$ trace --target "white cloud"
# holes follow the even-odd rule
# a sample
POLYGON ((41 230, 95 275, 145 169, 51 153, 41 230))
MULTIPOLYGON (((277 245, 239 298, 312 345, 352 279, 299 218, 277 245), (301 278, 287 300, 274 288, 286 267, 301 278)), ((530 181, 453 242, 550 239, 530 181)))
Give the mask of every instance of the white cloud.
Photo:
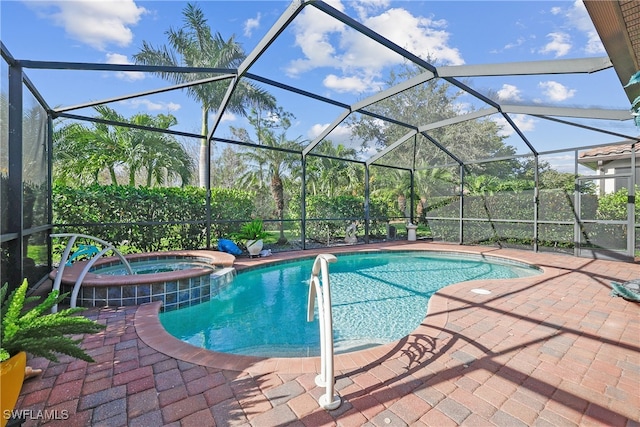
POLYGON ((244 24, 244 35, 248 37, 250 37, 251 36, 254 29, 259 28, 261 19, 261 15, 259 12, 256 17, 247 19, 244 24))
POLYGON ((606 52, 602 43, 599 36, 595 30, 594 30, 587 33, 588 41, 584 48, 585 53, 590 54, 605 54, 606 52))
POLYGON ((331 37, 339 36, 346 30, 346 26, 338 21, 328 17, 313 7, 307 7, 297 18, 293 23, 293 27, 295 34, 295 45, 301 47, 304 58, 295 60, 290 63, 286 70, 289 75, 295 76, 315 68, 322 67, 340 67, 340 58, 336 57, 336 52, 331 41, 331 37))
POLYGON ((583 2, 583 0, 574 0, 572 5, 565 14, 565 16, 570 23, 570 25, 576 28, 581 31, 586 32, 590 31, 594 29, 593 23, 583 2))
POLYGON ((61 0, 49 0, 45 1, 28 1, 24 3, 33 8, 41 17, 52 20, 55 25, 62 27, 70 38, 77 40, 99 50, 104 50, 108 44, 114 44, 123 47, 127 46, 132 42, 133 36, 131 27, 137 24, 141 17, 147 10, 143 7, 137 6, 133 0, 112 0, 106 1, 84 0, 69 1, 61 0))
MULTIPOLYGON (((237 120, 237 116, 235 114, 228 112, 225 111, 222 116, 221 118, 221 122, 234 122, 237 120)), ((215 115, 213 114, 211 115, 210 116, 210 122, 214 120, 215 119, 215 115)))
POLYGON ((553 81, 544 81, 546 82, 541 82, 537 85, 543 90, 544 97, 545 96, 550 100, 554 102, 558 102, 566 100, 573 97, 577 91, 575 89, 571 89, 557 82, 553 81))
POLYGON ((555 154, 553 155, 547 155, 541 156, 541 160, 549 164, 552 169, 561 172, 573 173, 575 168, 575 159, 573 154, 555 154))
POLYGON ((587 54, 595 55, 604 54, 605 50, 603 45, 584 4, 583 0, 574 0, 570 7, 565 10, 559 7, 555 7, 551 9, 552 13, 558 15, 563 15, 566 20, 566 27, 576 30, 581 33, 586 37, 586 43, 581 49, 587 54))
MULTIPOLYGON (((287 74, 294 77, 311 70, 319 68, 330 68, 341 71, 327 76, 325 80, 328 88, 346 91, 351 89, 359 94, 364 86, 368 86, 368 90, 379 90, 376 81, 385 67, 394 66, 403 62, 403 58, 398 54, 383 46, 312 7, 307 7, 295 21, 292 27, 295 33, 295 43, 302 51, 302 57, 290 62, 286 69, 287 74)), ((446 22, 413 15, 404 9, 396 8, 386 10, 376 15, 368 15, 373 10, 389 4, 383 0, 373 0, 354 3, 364 25, 377 32, 399 46, 424 59, 430 58, 446 64, 459 65, 464 63, 459 51, 449 46, 449 33, 445 30, 446 22)), ((332 2, 333 7, 342 10, 342 2, 332 2)))
MULTIPOLYGON (((327 137, 336 143, 345 142, 343 141, 348 140, 351 135, 351 131, 348 126, 343 125, 339 125, 330 132, 331 137, 327 137)), ((330 124, 320 124, 318 123, 311 126, 311 128, 307 132, 307 136, 309 140, 313 140, 321 134, 324 130, 330 126, 330 124)))
MULTIPOLYGON (((459 98, 458 102, 457 100, 453 106, 453 107, 457 115, 462 115, 467 114, 473 111, 474 107, 472 103, 470 102, 462 102, 459 98)), ((464 99, 465 95, 460 99, 464 99)))
POLYGON ((502 88, 497 92, 498 98, 501 101, 519 101, 523 99, 520 94, 521 92, 516 86, 508 84, 503 84, 502 88))
POLYGON ((361 0, 357 1, 353 1, 350 5, 355 9, 360 20, 364 19, 372 13, 378 10, 386 8, 389 6, 390 2, 389 0, 361 0))
MULTIPOLYGON (((521 114, 510 115, 511 119, 518 128, 523 132, 530 132, 535 130, 536 119, 530 116, 525 115, 521 114)), ((503 116, 492 118, 492 120, 496 123, 502 128, 498 133, 499 136, 508 137, 514 134, 515 131, 503 116)))
POLYGON ((519 114, 517 114, 510 117, 514 123, 520 129, 525 132, 529 131, 533 131, 535 129, 536 119, 530 116, 519 114))
POLYGON ((142 98, 129 99, 131 100, 122 101, 121 103, 130 107, 139 109, 142 108, 146 109, 147 111, 158 112, 165 112, 169 113, 171 112, 178 111, 181 107, 181 105, 176 103, 170 102, 158 102, 152 101, 148 99, 142 98))
POLYGON ((365 21, 365 25, 382 35, 401 47, 424 59, 430 57, 448 65, 463 65, 464 61, 461 56, 459 50, 448 46, 449 34, 445 29, 447 25, 446 21, 414 16, 405 9, 395 8, 390 9, 379 15, 371 17, 365 21))
MULTIPOLYGON (((127 81, 136 81, 141 80, 145 78, 145 74, 141 72, 123 72, 119 71, 115 73, 117 78, 127 81)), ((131 64, 126 55, 119 54, 115 53, 106 53, 106 63, 111 64, 131 64)))
POLYGON ((371 80, 371 76, 357 77, 359 76, 348 76, 340 77, 333 74, 328 74, 323 81, 324 86, 339 93, 367 93, 376 90, 380 90, 383 86, 383 82, 379 82, 371 80))
POLYGON ((542 53, 553 53, 556 58, 564 56, 571 50, 572 46, 569 34, 562 32, 554 32, 549 34, 546 36, 552 40, 544 46, 540 51, 542 53))
POLYGON ((511 43, 506 44, 503 49, 506 50, 507 50, 522 46, 525 42, 527 40, 523 37, 518 37, 516 41, 511 43))
POLYGON ((587 41, 583 49, 588 54, 604 54, 605 50, 603 45, 590 17, 582 0, 575 0, 572 6, 566 14, 567 18, 572 26, 585 34, 587 41))
MULTIPOLYGON (((374 154, 375 154, 375 149, 368 148, 363 152, 362 140, 357 138, 353 139, 353 135, 349 126, 343 125, 339 125, 327 135, 326 139, 332 141, 334 146, 341 144, 347 148, 355 149, 358 153, 358 157, 361 159, 367 158, 374 154)), ((311 127, 307 132, 307 137, 309 141, 312 141, 321 134, 324 130, 330 126, 330 124, 322 124, 318 123, 311 126, 311 127)))

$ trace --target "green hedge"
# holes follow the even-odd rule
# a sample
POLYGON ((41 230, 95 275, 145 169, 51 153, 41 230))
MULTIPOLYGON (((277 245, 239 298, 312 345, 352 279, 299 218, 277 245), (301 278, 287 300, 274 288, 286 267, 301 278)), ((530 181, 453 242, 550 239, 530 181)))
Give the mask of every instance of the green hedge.
MULTIPOLYGON (((113 243, 126 253, 165 250, 193 249, 204 247, 206 243, 206 190, 197 187, 175 188, 156 188, 121 186, 95 186, 76 188, 56 185, 53 190, 53 201, 54 223, 59 225, 57 232, 72 232, 92 235, 113 243), (139 224, 150 222, 156 224, 139 224)), ((212 232, 214 239, 238 230, 240 224, 232 221, 243 221, 250 217, 254 210, 251 193, 239 190, 212 189, 212 204, 211 217, 214 222, 212 232), (223 218, 226 222, 217 222, 223 218)))
MULTIPOLYGON (((54 223, 61 225, 56 231, 90 234, 115 243, 125 252, 133 252, 199 248, 205 246, 206 194, 204 189, 194 187, 180 188, 155 188, 120 186, 97 186, 74 188, 56 185, 53 192, 54 223), (143 222, 161 223, 152 225, 143 222)), ((364 232, 364 198, 353 196, 306 196, 307 238, 327 243, 344 238, 346 227, 353 221, 358 221, 358 235, 364 232)), ((574 194, 560 190, 541 190, 539 198, 539 244, 546 247, 573 248, 574 194)), ((508 219, 534 221, 533 191, 515 193, 507 192, 464 197, 464 218, 485 220, 508 219)), ((229 236, 238 231, 241 224, 254 216, 255 212, 252 193, 246 191, 214 188, 211 192, 212 239, 229 236)), ((466 220, 464 230, 464 243, 528 246, 533 245, 533 229, 530 223, 509 223, 466 220)), ((457 243, 459 235, 459 196, 428 198, 421 223, 429 227, 434 238, 457 243), (428 217, 446 218, 436 220, 428 217)), ((599 198, 589 195, 582 196, 582 213, 585 218, 621 219, 626 209, 626 196, 620 192, 599 198)), ((388 222, 397 212, 397 200, 372 197, 370 201, 370 238, 385 237, 388 222)), ((598 245, 606 238, 595 234, 605 232, 607 241, 620 242, 623 227, 603 226, 591 229, 591 244, 598 245)), ((300 199, 296 196, 290 203, 290 219, 300 219, 300 199)), ((300 235, 299 222, 294 220, 294 229, 289 230, 294 235, 300 235)))
MULTIPOLYGON (((346 228, 353 220, 358 222, 357 234, 362 235, 364 231, 365 210, 364 203, 364 197, 346 196, 329 197, 324 195, 306 195, 306 238, 312 240, 331 243, 333 240, 345 238, 346 228)), ((389 201, 373 197, 370 200, 369 210, 371 219, 369 232, 370 236, 386 235, 386 229, 389 218, 389 212, 393 210, 389 205, 389 201)), ((300 218, 301 214, 299 207, 301 203, 299 197, 295 197, 291 202, 290 214, 292 219, 300 218)), ((296 233, 300 232, 299 225, 296 225, 296 233)))
MULTIPOLYGON (((490 220, 516 220, 533 221, 534 215, 533 191, 515 192, 464 196, 464 218, 486 220, 482 221, 468 220, 464 222, 464 230, 463 243, 474 244, 500 244, 504 246, 532 246, 534 231, 531 223, 504 223, 490 220)), ((574 244, 574 233, 575 207, 574 194, 561 190, 541 190, 539 194, 538 220, 541 222, 538 227, 538 242, 540 246, 559 248, 572 248, 574 244), (572 224, 559 224, 566 221, 572 224)), ((439 217, 452 219, 424 219, 425 223, 429 226, 435 238, 446 241, 457 242, 459 238, 459 197, 435 197, 428 200, 426 211, 426 217, 439 217)), ((583 218, 596 219, 626 219, 626 189, 599 198, 594 195, 581 195, 581 214, 583 218)), ((587 232, 591 245, 617 247, 624 241, 624 227, 611 225, 591 226, 587 232)))

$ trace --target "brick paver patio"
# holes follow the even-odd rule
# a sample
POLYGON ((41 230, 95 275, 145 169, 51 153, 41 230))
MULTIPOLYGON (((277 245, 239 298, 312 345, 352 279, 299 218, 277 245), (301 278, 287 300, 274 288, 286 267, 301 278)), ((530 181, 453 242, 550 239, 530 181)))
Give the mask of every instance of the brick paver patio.
MULTIPOLYGON (((313 382, 319 367, 317 358, 287 359, 240 358, 205 351, 177 342, 158 327, 157 306, 95 308, 84 313, 108 325, 103 333, 84 337, 83 345, 97 362, 89 364, 63 356, 58 364, 39 358, 29 360, 33 368, 43 368, 42 376, 25 381, 17 406, 28 417, 24 425, 73 426, 383 426, 640 426, 640 304, 610 296, 610 282, 640 278, 640 265, 635 264, 515 250, 423 243, 398 242, 385 247, 399 249, 456 250, 511 258, 536 264, 545 271, 539 276, 514 280, 475 281, 449 286, 439 291, 430 301, 427 318, 417 330, 400 342, 336 357, 336 389, 344 401, 338 409, 329 412, 319 407, 318 399, 325 391, 313 382), (471 289, 485 288, 490 294, 473 293, 471 289)), ((300 255, 289 253, 258 260, 237 259, 236 267, 300 255)), ((364 250, 359 245, 348 250, 364 250)))

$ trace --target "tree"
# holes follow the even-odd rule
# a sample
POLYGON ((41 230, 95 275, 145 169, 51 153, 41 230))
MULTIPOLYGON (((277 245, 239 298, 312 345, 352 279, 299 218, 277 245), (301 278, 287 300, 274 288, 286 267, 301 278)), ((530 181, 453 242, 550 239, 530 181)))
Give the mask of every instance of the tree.
POLYGON ((425 221, 427 214, 432 207, 438 205, 443 202, 443 196, 447 197, 448 201, 453 201, 459 190, 459 182, 456 175, 451 169, 435 167, 425 170, 417 171, 414 175, 414 185, 416 189, 418 201, 416 208, 416 212, 417 216, 420 221, 425 221))
MULTIPOLYGON (((403 122, 416 127, 452 118, 459 115, 460 105, 458 98, 461 93, 448 83, 443 83, 438 79, 431 79, 419 85, 365 107, 369 112, 403 122)), ((515 149, 504 144, 504 138, 499 135, 499 126, 491 120, 472 120, 433 129, 428 132, 429 136, 464 161, 469 161, 495 157, 506 157, 515 154, 515 149)), ((453 162, 439 147, 422 135, 417 135, 384 156, 376 163, 407 168, 423 169, 453 162)), ((388 122, 384 122, 379 118, 363 114, 350 116, 347 121, 356 137, 363 142, 363 149, 377 148, 384 149, 402 138, 411 129, 388 122)), ((515 159, 514 161, 470 165, 474 173, 506 174, 521 167, 515 159)), ((390 87, 419 75, 424 71, 418 67, 407 64, 397 73, 392 71, 385 85, 390 87)))
MULTIPOLYGON (((118 184, 118 172, 128 170, 128 185, 135 185, 138 174, 144 174, 144 181, 147 186, 152 186, 153 182, 159 185, 165 184, 167 180, 179 178, 182 186, 190 184, 193 169, 192 160, 182 145, 171 135, 147 130, 96 122, 90 126, 76 122, 57 127, 54 136, 54 177, 60 182, 74 181, 85 184, 98 184, 100 172, 107 171, 112 185, 118 184)), ((95 110, 99 113, 98 118, 121 123, 128 123, 166 130, 177 123, 174 115, 161 115, 136 114, 129 120, 107 106, 95 106, 95 110)))
MULTIPOLYGON (((192 159, 181 144, 177 141, 173 135, 138 129, 130 129, 131 136, 129 148, 128 162, 129 168, 129 185, 134 186, 137 172, 142 171, 146 174, 145 182, 147 187, 151 187, 154 181, 158 185, 165 185, 169 179, 179 179, 182 187, 191 184, 193 169, 192 159)), ((147 114, 137 114, 128 121, 133 124, 165 130, 178 123, 174 116, 161 114, 154 116, 147 114)))
POLYGON ((364 193, 364 169, 361 165, 344 160, 355 160, 357 157, 357 150, 345 147, 343 144, 334 145, 330 140, 323 140, 313 151, 324 156, 318 156, 308 155, 306 169, 306 182, 308 190, 312 195, 318 195, 323 194, 329 197, 341 195, 358 195, 364 193))
MULTIPOLYGON (((77 182, 98 183, 100 171, 107 171, 112 185, 118 184, 116 168, 123 164, 126 154, 126 141, 125 128, 117 127, 103 123, 96 122, 89 126, 75 122, 57 128, 54 134, 54 178, 65 182, 71 179, 77 182)), ((98 118, 117 122, 126 122, 125 118, 112 109, 106 106, 97 106, 93 108, 99 113, 98 118)))
MULTIPOLYGON (((133 56, 135 62, 139 64, 163 66, 178 66, 224 68, 236 69, 242 62, 246 56, 241 46, 235 40, 233 35, 226 41, 218 31, 213 35, 201 9, 189 2, 182 12, 184 23, 183 27, 177 30, 171 28, 166 31, 169 44, 156 48, 144 40, 141 51, 133 56)), ((186 93, 201 104, 202 118, 201 132, 204 137, 200 146, 199 169, 199 184, 203 188, 209 180, 208 169, 210 160, 207 156, 208 117, 210 112, 216 112, 220 107, 228 87, 225 81, 190 86, 186 93)), ((240 80, 227 108, 231 112, 246 116, 246 105, 275 107, 275 99, 265 91, 246 81, 240 80)), ((160 77, 178 84, 188 83, 214 76, 210 73, 191 73, 157 72, 160 77)))
POLYGON ((287 239, 284 234, 284 211, 285 207, 284 186, 284 180, 301 160, 300 155, 293 153, 301 151, 303 145, 299 137, 293 140, 287 139, 286 132, 291 125, 292 115, 279 108, 265 115, 263 110, 253 108, 248 118, 249 122, 254 129, 255 141, 246 129, 231 127, 232 134, 241 141, 255 146, 241 151, 240 156, 246 160, 249 170, 240 180, 247 186, 269 186, 275 205, 276 214, 279 221, 279 244, 286 243, 287 239))
POLYGON ((464 186, 464 190, 465 194, 472 195, 492 195, 498 191, 498 187, 500 183, 499 179, 493 176, 487 175, 469 175, 465 177, 464 186))
POLYGON ((411 176, 407 170, 391 169, 386 168, 376 171, 374 175, 373 183, 371 187, 371 192, 372 196, 376 196, 384 198, 390 201, 394 200, 395 208, 395 212, 401 216, 409 216, 407 197, 409 194, 411 186, 411 176))
POLYGON ((212 176, 216 176, 216 187, 225 188, 233 189, 237 187, 238 182, 238 177, 244 176, 248 169, 245 162, 238 153, 238 148, 227 144, 218 144, 217 147, 222 149, 219 154, 214 157, 214 161, 212 165, 212 176))

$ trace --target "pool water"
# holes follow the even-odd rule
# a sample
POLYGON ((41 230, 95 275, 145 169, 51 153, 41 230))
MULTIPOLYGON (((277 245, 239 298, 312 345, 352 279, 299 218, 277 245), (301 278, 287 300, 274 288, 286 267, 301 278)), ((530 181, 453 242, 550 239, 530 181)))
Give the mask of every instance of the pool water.
MULTIPOLYGON (((488 262, 477 257, 436 254, 412 251, 348 254, 337 255, 337 263, 329 264, 335 347, 336 353, 352 351, 395 341, 411 333, 425 318, 429 298, 438 290, 450 284, 477 279, 512 279, 539 274, 541 270, 513 263, 488 262)), ((193 345, 221 352, 268 357, 293 357, 316 356, 320 353, 318 320, 306 322, 309 281, 313 258, 240 272, 230 284, 207 302, 194 306, 160 314, 160 322, 170 334, 193 345)))
MULTIPOLYGON (((216 268, 210 264, 187 259, 161 259, 159 260, 131 261, 130 265, 134 274, 153 274, 197 268, 208 268, 213 271, 216 268)), ((127 275, 128 271, 124 265, 120 263, 111 266, 92 269, 91 272, 95 274, 106 275, 127 275)))

